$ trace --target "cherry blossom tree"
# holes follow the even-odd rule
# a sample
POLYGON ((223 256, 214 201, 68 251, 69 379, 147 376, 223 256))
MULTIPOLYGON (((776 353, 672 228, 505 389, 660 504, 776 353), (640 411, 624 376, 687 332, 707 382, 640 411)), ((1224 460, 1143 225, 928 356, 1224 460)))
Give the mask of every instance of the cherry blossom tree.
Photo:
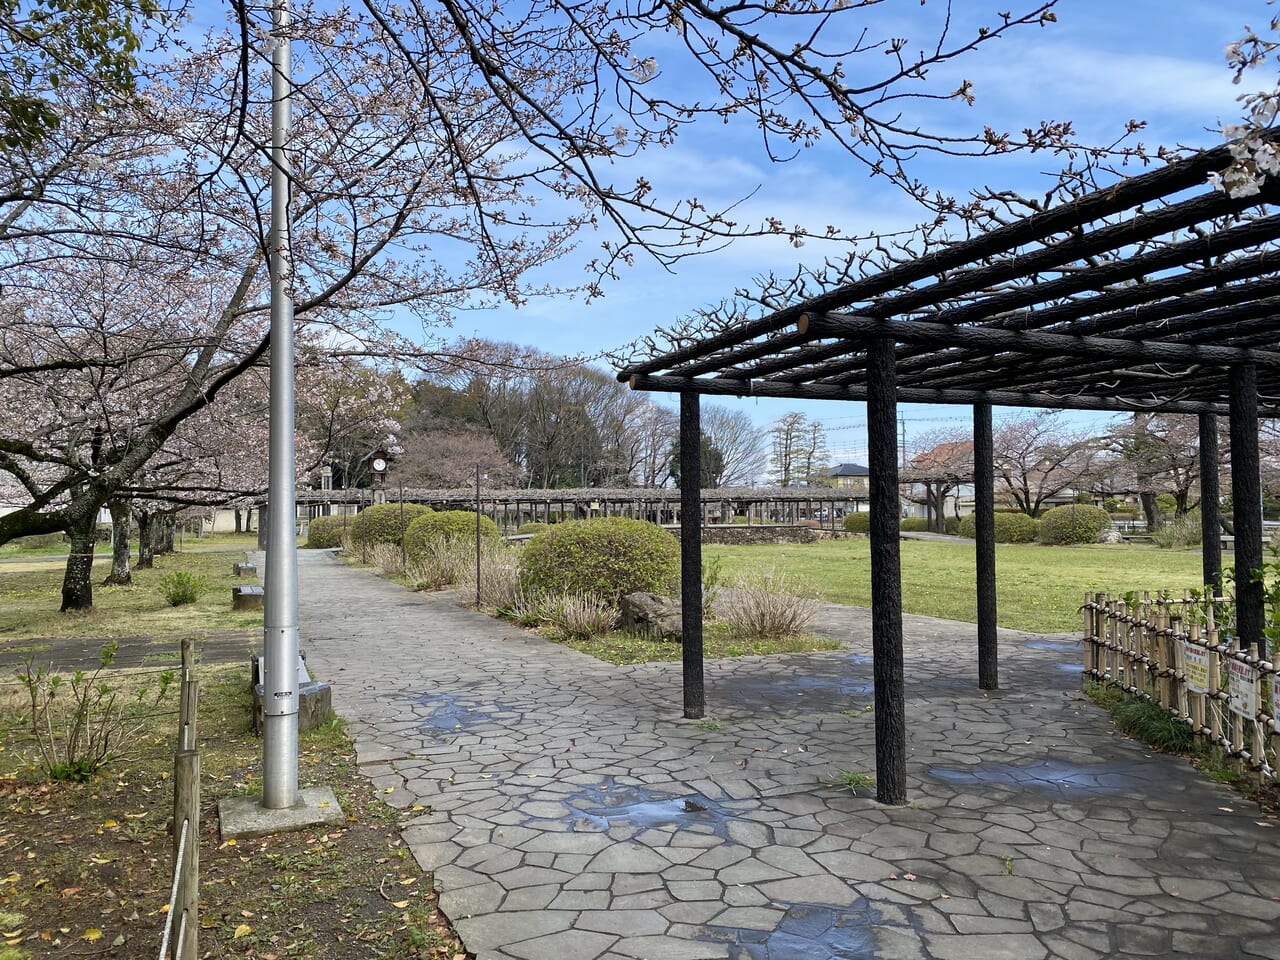
POLYGON ((1019 511, 1034 517, 1039 513, 1046 501, 1065 490, 1087 481, 1095 466, 1099 445, 1088 431, 1067 427, 1060 412, 1048 410, 1018 414, 1000 423, 993 432, 993 456, 996 481, 1019 511))

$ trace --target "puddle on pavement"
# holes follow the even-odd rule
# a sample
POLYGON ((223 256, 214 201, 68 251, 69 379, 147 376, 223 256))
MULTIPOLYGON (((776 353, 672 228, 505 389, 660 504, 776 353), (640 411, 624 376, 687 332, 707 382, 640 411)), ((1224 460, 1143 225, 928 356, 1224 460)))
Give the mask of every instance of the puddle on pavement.
POLYGON ((765 707, 782 710, 792 710, 798 707, 816 710, 837 710, 847 707, 849 698, 869 696, 873 690, 873 683, 870 677, 849 677, 802 675, 795 676, 759 677, 726 679, 719 688, 735 702, 751 708, 765 707))
POLYGON ((450 735, 465 731, 481 723, 491 722, 491 713, 503 711, 504 706, 494 703, 479 704, 475 701, 467 701, 449 694, 435 694, 418 697, 416 702, 427 708, 421 715, 420 733, 428 734, 435 732, 450 735))
POLYGON ((708 935, 699 939, 729 943, 728 960, 859 960, 876 955, 873 925, 879 918, 868 904, 863 903, 842 909, 825 905, 798 904, 788 907, 786 916, 774 930, 766 931, 743 928, 707 926, 708 935))
POLYGON ((560 797, 558 801, 570 809, 570 817, 576 826, 580 823, 589 824, 593 830, 605 831, 615 826, 628 824, 640 831, 669 825, 684 828, 697 825, 709 827, 714 834, 727 839, 727 824, 735 815, 733 811, 699 794, 677 795, 655 792, 632 786, 619 786, 611 781, 599 787, 584 787, 578 792, 560 797))
POLYGON ((1075 795, 1092 795, 1118 793, 1136 789, 1145 789, 1151 787, 1151 776, 1141 766, 1130 764, 1076 764, 1059 760, 1047 760, 1021 764, 1003 763, 983 763, 968 767, 953 767, 933 766, 928 768, 929 775, 946 783, 957 785, 998 785, 1075 795))
POLYGON ((1063 652, 1073 650, 1078 651, 1081 647, 1081 641, 1077 639, 1063 639, 1039 638, 1026 641, 1021 645, 1028 649, 1056 652, 1063 652))

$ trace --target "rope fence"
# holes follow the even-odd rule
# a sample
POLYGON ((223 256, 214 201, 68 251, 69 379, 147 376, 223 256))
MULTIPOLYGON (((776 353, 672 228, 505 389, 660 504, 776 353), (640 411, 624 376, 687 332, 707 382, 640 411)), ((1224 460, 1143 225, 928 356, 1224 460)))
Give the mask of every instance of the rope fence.
POLYGON ((182 676, 177 743, 174 760, 174 801, 173 832, 174 864, 170 898, 161 937, 159 960, 196 960, 198 953, 200 766, 200 757, 196 744, 197 729, 198 683, 193 675, 194 643, 190 639, 182 642, 182 676))
POLYGON ((1264 778, 1275 779, 1280 735, 1274 700, 1278 668, 1255 649, 1242 650, 1232 630, 1232 600, 1212 597, 1129 595, 1121 599, 1088 593, 1082 608, 1084 619, 1084 673, 1088 678, 1158 704, 1187 725, 1196 736, 1222 751, 1242 767, 1264 778))

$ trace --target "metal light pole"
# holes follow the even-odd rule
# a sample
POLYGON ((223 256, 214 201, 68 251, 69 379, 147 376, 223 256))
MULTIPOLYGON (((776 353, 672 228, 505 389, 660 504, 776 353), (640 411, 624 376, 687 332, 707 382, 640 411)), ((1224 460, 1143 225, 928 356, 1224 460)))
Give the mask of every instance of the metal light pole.
POLYGON ((291 125, 291 54, 288 34, 290 19, 288 0, 273 0, 273 24, 271 221, 270 228, 271 318, 270 345, 269 520, 264 606, 263 733, 264 749, 263 806, 271 810, 292 807, 298 802, 298 609, 294 435, 294 346, 290 228, 290 170, 285 148, 291 125))

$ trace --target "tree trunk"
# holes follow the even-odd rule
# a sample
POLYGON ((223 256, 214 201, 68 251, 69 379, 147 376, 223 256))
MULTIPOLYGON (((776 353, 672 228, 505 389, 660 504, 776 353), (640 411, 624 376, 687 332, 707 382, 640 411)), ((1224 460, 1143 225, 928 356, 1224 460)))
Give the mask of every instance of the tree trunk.
POLYGON ((70 539, 70 550, 63 580, 61 612, 92 609, 93 603, 91 576, 97 528, 95 511, 86 518, 74 524, 68 531, 70 539))
POLYGON ((171 513, 162 517, 158 526, 159 541, 157 545, 157 552, 161 554, 170 554, 175 552, 175 534, 177 523, 176 519, 171 513))
POLYGON ((112 566, 110 574, 103 582, 103 586, 131 585, 130 554, 131 512, 129 502, 122 500, 112 500, 109 505, 112 522, 112 566))
POLYGON ((1163 517, 1156 499, 1156 494, 1152 491, 1142 491, 1139 496, 1146 521, 1148 533, 1158 529, 1163 525, 1163 517))
POLYGON ((234 511, 234 532, 238 534, 242 533, 242 511, 237 507, 234 511))
POLYGON ((138 510, 138 521, 139 557, 137 565, 138 569, 149 569, 154 567, 154 518, 149 510, 138 510))

